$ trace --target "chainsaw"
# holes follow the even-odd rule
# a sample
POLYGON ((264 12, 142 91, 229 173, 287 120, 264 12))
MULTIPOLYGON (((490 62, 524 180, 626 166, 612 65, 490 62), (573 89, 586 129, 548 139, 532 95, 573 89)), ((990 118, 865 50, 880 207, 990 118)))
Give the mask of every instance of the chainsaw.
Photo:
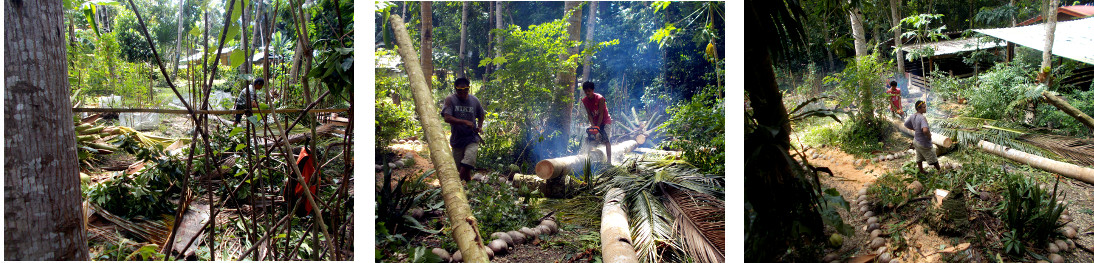
POLYGON ((586 129, 587 136, 581 148, 581 153, 586 154, 594 148, 595 148, 597 144, 601 141, 601 136, 603 136, 600 130, 599 126, 591 126, 586 129))

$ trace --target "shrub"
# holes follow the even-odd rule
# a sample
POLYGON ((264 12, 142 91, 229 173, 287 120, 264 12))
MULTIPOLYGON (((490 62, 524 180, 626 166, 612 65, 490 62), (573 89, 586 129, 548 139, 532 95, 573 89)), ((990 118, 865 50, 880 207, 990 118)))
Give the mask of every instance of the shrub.
POLYGON ((961 89, 960 95, 968 99, 968 105, 965 109, 965 116, 988 119, 999 119, 1006 118, 1016 120, 1022 116, 1018 113, 1026 105, 1022 102, 1040 96, 1040 93, 1033 84, 1033 80, 1028 76, 1022 67, 1011 64, 999 64, 979 77, 979 85, 967 86, 961 89))
MULTIPOLYGON (((999 208, 1003 220, 1011 234, 1010 238, 1038 244, 1049 239, 1054 234, 1054 230, 1063 225, 1056 222, 1065 208, 1063 204, 1057 203, 1057 188, 1059 181, 1054 186, 1042 188, 1030 178, 1011 173, 1008 177, 1007 191, 1004 199, 999 208)), ((1020 252, 1024 249, 1017 245, 1012 252, 1020 252)), ((1008 244, 1008 251, 1012 251, 1010 246, 1008 244)))
POLYGON ((888 133, 887 134, 888 124, 875 119, 862 117, 860 116, 852 118, 844 123, 842 129, 839 133, 838 138, 840 149, 848 153, 863 156, 870 154, 873 151, 880 150, 883 145, 881 142, 887 139, 888 133))
POLYGON ((685 160, 694 165, 705 173, 714 174, 724 174, 725 166, 724 98, 714 98, 721 90, 717 87, 709 86, 688 101, 671 107, 666 111, 673 116, 661 126, 661 130, 667 130, 669 134, 678 140, 666 141, 669 147, 682 149, 685 160))

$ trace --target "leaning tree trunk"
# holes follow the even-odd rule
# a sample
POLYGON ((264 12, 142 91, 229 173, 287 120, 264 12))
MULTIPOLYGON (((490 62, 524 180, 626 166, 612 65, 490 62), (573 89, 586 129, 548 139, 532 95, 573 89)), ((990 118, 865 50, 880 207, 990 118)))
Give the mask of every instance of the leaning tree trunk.
MULTIPOLYGON (((574 77, 576 68, 565 68, 556 74, 556 83, 560 90, 556 93, 555 106, 555 113, 559 115, 554 120, 551 126, 560 129, 561 134, 556 140, 555 144, 562 145, 569 141, 571 133, 571 128, 574 92, 574 77)), ((564 7, 564 19, 568 22, 567 31, 570 40, 575 41, 580 41, 581 13, 580 2, 574 1, 566 1, 564 7)), ((577 47, 566 48, 566 52, 559 54, 559 61, 566 61, 571 55, 579 52, 577 47)))
POLYGON ((460 33, 461 34, 459 52, 459 69, 456 74, 457 74, 457 78, 464 78, 466 73, 465 72, 466 68, 465 61, 467 33, 466 31, 467 25, 467 21, 469 5, 469 2, 462 2, 462 11, 460 33))
POLYGON ((431 1, 420 1, 421 9, 421 37, 420 41, 421 49, 421 54, 420 58, 422 69, 427 86, 432 88, 432 75, 434 70, 432 54, 432 42, 433 36, 431 1))
POLYGON ((63 9, 60 1, 8 1, 4 6, 5 38, 4 147, 4 180, 5 260, 88 260, 89 256, 83 217, 75 133, 69 96, 69 86, 63 26, 63 9))
POLYGON ((613 188, 608 190, 605 196, 602 210, 601 227, 600 232, 601 236, 603 263, 634 263, 638 262, 629 227, 627 212, 623 208, 625 195, 621 189, 617 188, 613 188))
POLYGON ((1052 82, 1050 73, 1052 65, 1052 49, 1054 42, 1054 33, 1056 26, 1057 14, 1058 0, 1046 0, 1047 5, 1044 12, 1045 28, 1046 28, 1045 37, 1045 43, 1042 56, 1042 63, 1038 75, 1038 79, 1047 86, 1052 82))
POLYGON ((895 57, 897 64, 897 74, 903 74, 905 70, 904 61, 904 57, 901 50, 902 45, 902 41, 900 23, 901 19, 900 16, 900 12, 901 0, 890 0, 891 13, 892 19, 892 24, 894 31, 895 57))
MULTIPOLYGON (((588 49, 594 46, 595 42, 593 41, 596 22, 596 17, 598 9, 598 1, 592 1, 588 2, 590 6, 588 20, 587 24, 588 24, 585 41, 585 48, 588 49)), ((590 75, 591 71, 591 56, 586 56, 583 61, 582 79, 585 81, 591 81, 590 75)))
POLYGON ((1079 121, 1090 129, 1094 130, 1094 119, 1089 116, 1071 105, 1066 101, 1058 97, 1053 93, 1045 90, 1042 94, 1046 99, 1049 103, 1058 108, 1079 121))
POLYGON ((977 145, 982 149, 990 153, 1003 157, 1040 169, 1092 184, 1094 184, 1094 169, 1058 161, 1053 160, 1024 152, 1007 147, 982 140, 977 145))
POLYGON ((439 112, 433 100, 432 91, 425 83, 426 81, 402 19, 396 15, 391 15, 390 19, 398 47, 398 52, 402 58, 410 80, 415 105, 415 109, 427 138, 431 160, 439 174, 443 199, 452 228, 452 234, 466 262, 487 262, 488 258, 483 245, 483 240, 479 235, 477 224, 468 204, 467 197, 460 181, 450 147, 443 143, 448 141, 444 136, 439 112))

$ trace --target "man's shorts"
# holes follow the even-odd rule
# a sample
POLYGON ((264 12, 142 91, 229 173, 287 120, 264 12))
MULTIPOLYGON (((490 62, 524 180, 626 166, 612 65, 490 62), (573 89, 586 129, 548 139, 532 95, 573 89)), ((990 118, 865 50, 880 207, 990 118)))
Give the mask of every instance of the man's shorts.
POLYGON ((454 158, 457 164, 462 164, 475 168, 477 157, 477 153, 479 149, 479 143, 475 142, 467 145, 463 148, 457 148, 453 147, 452 152, 454 158))
POLYGON ((915 148, 917 155, 917 162, 922 162, 926 161, 929 164, 937 164, 938 162, 937 157, 933 149, 933 146, 929 147, 925 147, 915 142, 915 148))

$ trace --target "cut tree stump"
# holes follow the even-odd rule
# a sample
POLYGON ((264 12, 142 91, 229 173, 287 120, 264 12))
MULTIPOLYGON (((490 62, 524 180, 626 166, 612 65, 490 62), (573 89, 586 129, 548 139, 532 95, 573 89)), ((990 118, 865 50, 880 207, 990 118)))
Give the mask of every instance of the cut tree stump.
MULTIPOLYGON (((590 152, 588 156, 581 154, 543 160, 537 163, 535 169, 536 175, 545 180, 548 180, 571 172, 585 165, 586 159, 592 159, 593 163, 603 162, 606 158, 603 146, 599 146, 590 152)), ((612 146, 612 156, 621 156, 626 153, 633 151, 639 144, 633 140, 628 140, 612 146)))

